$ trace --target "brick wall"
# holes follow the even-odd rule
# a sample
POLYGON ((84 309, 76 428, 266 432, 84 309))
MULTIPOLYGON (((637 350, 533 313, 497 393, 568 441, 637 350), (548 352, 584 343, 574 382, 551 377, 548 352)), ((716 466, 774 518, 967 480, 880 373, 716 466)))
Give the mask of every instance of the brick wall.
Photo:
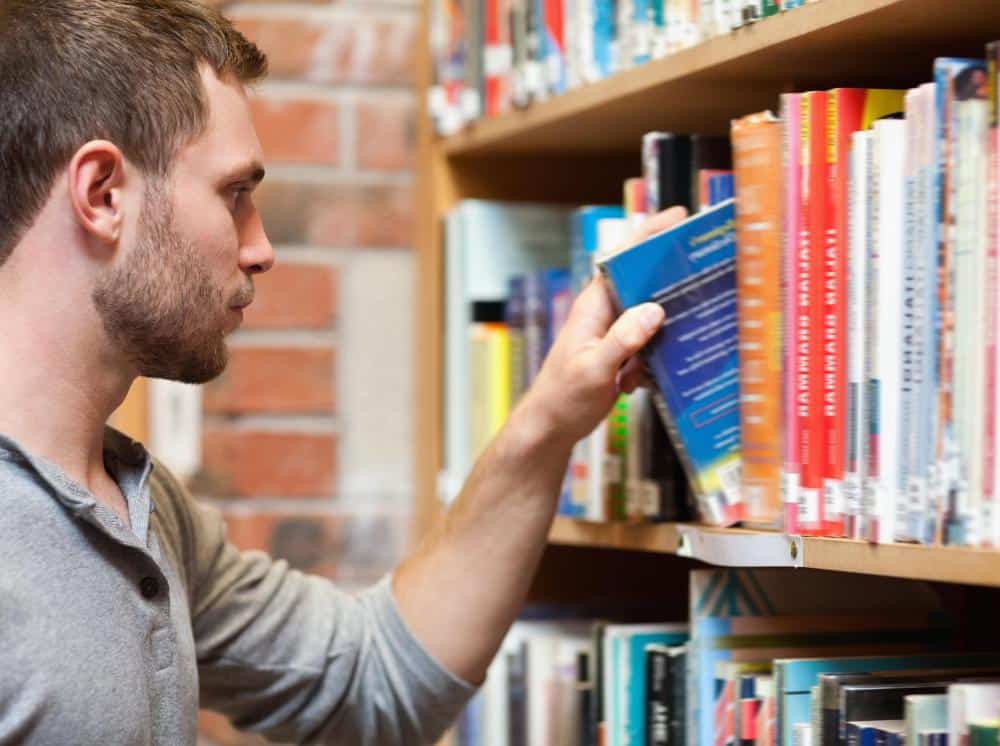
MULTIPOLYGON (((306 2, 216 2, 270 57, 272 75, 252 93, 254 117, 266 157, 268 175, 256 198, 278 258, 275 270, 257 279, 258 295, 242 330, 233 336, 230 369, 204 390, 203 468, 193 481, 195 492, 223 508, 233 541, 243 547, 264 549, 308 571, 322 573, 349 588, 365 587, 393 566, 404 548, 412 500, 412 442, 413 174, 415 94, 412 90, 419 10, 417 0, 313 0, 306 2)), ((219 716, 202 715, 203 743, 232 746, 262 742, 236 733, 219 716)))

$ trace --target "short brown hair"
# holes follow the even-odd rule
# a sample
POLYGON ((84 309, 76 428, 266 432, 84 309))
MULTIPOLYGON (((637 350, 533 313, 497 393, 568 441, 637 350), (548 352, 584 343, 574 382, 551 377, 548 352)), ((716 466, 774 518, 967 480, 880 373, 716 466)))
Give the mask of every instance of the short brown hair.
POLYGON ((55 178, 81 146, 95 138, 114 142, 132 163, 149 175, 165 176, 179 148, 202 133, 207 124, 208 107, 199 67, 207 63, 220 77, 232 76, 242 83, 254 82, 267 74, 266 56, 217 11, 194 0, 0 0, 0 262, 1 266, 47 201, 55 178))

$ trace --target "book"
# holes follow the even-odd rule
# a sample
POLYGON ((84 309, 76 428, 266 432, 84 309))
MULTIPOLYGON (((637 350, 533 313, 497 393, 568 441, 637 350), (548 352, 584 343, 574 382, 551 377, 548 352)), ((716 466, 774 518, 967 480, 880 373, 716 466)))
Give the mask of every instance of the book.
POLYGON ((936 127, 936 157, 937 165, 935 191, 938 208, 938 266, 939 270, 938 301, 940 325, 938 331, 938 414, 935 443, 936 473, 932 498, 937 507, 940 538, 946 543, 965 544, 969 511, 968 493, 961 486, 961 458, 955 407, 957 320, 955 264, 957 204, 957 163, 958 101, 967 98, 978 74, 986 71, 982 60, 962 58, 937 58, 934 64, 936 127))
POLYGON ((1000 683, 973 682, 959 682, 948 687, 948 744, 967 744, 970 724, 975 722, 1000 719, 1000 683))
POLYGON ((906 725, 906 743, 915 744, 919 742, 919 733, 930 731, 942 732, 947 729, 948 721, 948 699, 947 694, 917 694, 906 696, 904 700, 904 718, 906 725))
POLYGON ((826 445, 822 397, 824 378, 823 338, 824 310, 823 278, 825 263, 825 242, 828 218, 828 185, 826 161, 827 95, 826 91, 811 91, 801 96, 801 218, 799 240, 795 336, 797 381, 796 391, 797 435, 799 442, 799 496, 798 529, 804 534, 822 535, 826 533, 825 514, 826 497, 830 492, 825 483, 826 445))
POLYGON ((781 372, 782 368, 782 243, 781 124, 769 111, 733 121, 731 129, 735 182, 739 195, 736 200, 738 318, 739 322, 739 362, 741 473, 741 489, 746 506, 744 519, 754 525, 776 527, 781 524, 782 408, 781 372))
POLYGON ((782 378, 784 435, 782 473, 782 495, 785 530, 792 533, 799 532, 800 444, 798 406, 800 387, 808 384, 808 379, 799 376, 797 332, 801 319, 799 303, 799 241, 801 221, 801 94, 794 93, 781 95, 781 117, 783 133, 784 234, 782 271, 783 309, 783 373, 782 378))
POLYGON ((599 262, 620 307, 624 309, 650 301, 661 303, 667 315, 664 326, 644 352, 658 389, 657 406, 687 473, 704 519, 714 524, 731 524, 743 518, 739 481, 739 442, 735 281, 735 214, 732 200, 691 217, 671 229, 599 262))
POLYGON ((470 330, 470 373, 471 377, 472 445, 474 458, 479 456, 506 420, 510 410, 510 339, 506 325, 494 322, 475 323, 470 330))
POLYGON ((847 336, 848 359, 847 363, 846 418, 846 446, 844 488, 845 510, 845 536, 855 539, 865 538, 868 534, 865 518, 864 487, 867 480, 869 433, 867 398, 870 374, 867 336, 871 321, 867 310, 870 202, 869 187, 871 156, 871 134, 867 132, 855 132, 852 137, 850 174, 849 207, 848 317, 847 336))
POLYGON ((643 136, 642 146, 643 179, 646 186, 646 213, 654 214, 670 207, 680 205, 692 211, 693 207, 692 192, 692 142, 689 136, 663 132, 650 132, 643 136))
POLYGON ((900 353, 902 310, 899 300, 902 296, 903 230, 903 182, 905 123, 898 120, 881 120, 873 127, 873 177, 874 191, 871 196, 873 211, 871 231, 873 240, 869 266, 872 279, 868 312, 874 316, 874 332, 869 349, 873 350, 869 405, 871 412, 868 420, 878 432, 872 435, 867 487, 873 494, 869 502, 874 511, 869 517, 870 541, 891 542, 895 537, 897 503, 900 499, 899 444, 900 440, 899 413, 901 390, 901 357, 900 353))
POLYGON ((848 723, 846 744, 853 746, 889 746, 900 743, 905 728, 903 721, 896 719, 872 720, 853 721, 848 723))
POLYGON ((642 746, 668 746, 672 744, 683 744, 683 699, 678 700, 678 692, 683 693, 685 650, 684 646, 669 646, 657 644, 646 645, 646 721, 645 725, 646 739, 642 746))
POLYGON ((988 133, 986 259, 984 316, 986 320, 984 344, 983 423, 982 502, 980 518, 982 524, 981 543, 986 548, 1000 548, 1000 511, 997 504, 1000 499, 1000 439, 996 420, 1000 415, 1000 334, 997 327, 1000 322, 1000 214, 1000 80, 997 75, 1000 64, 1000 41, 988 44, 986 50, 990 84, 988 133))

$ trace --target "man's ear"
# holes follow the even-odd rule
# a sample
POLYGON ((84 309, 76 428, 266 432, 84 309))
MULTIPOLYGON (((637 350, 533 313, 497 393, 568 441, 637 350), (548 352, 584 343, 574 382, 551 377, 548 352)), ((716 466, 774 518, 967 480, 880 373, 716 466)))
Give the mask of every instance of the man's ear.
POLYGON ((84 145, 73 156, 68 169, 68 191, 75 215, 82 229, 102 243, 110 247, 116 245, 119 239, 124 219, 123 189, 125 181, 125 159, 119 148, 109 141, 95 140, 84 145))

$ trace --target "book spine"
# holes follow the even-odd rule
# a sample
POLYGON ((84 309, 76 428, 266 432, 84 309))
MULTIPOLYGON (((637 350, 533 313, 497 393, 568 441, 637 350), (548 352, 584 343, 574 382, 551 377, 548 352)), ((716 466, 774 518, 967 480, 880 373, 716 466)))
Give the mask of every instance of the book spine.
POLYGON ((934 434, 936 430, 937 405, 937 248, 934 188, 935 157, 934 84, 926 84, 918 88, 915 101, 914 124, 918 131, 916 136, 917 160, 916 186, 917 194, 915 233, 919 233, 919 243, 914 250, 918 268, 915 274, 919 291, 913 296, 916 310, 919 357, 916 370, 919 381, 914 429, 917 437, 914 453, 914 467, 906 486, 910 497, 910 533, 921 543, 931 543, 934 539, 935 514, 932 498, 934 478, 934 434))
POLYGON ((799 283, 797 339, 797 400, 799 427, 800 474, 799 529, 804 534, 821 535, 825 533, 823 489, 825 453, 822 399, 823 381, 823 346, 824 304, 822 285, 824 266, 825 224, 827 220, 826 127, 826 92, 814 91, 803 95, 801 100, 802 140, 802 219, 799 255, 799 283))
POLYGON ((731 130, 736 190, 737 262, 737 301, 739 321, 740 426, 741 430, 742 490, 746 506, 745 519, 756 524, 776 525, 781 521, 781 414, 782 410, 781 369, 782 293, 781 284, 782 222, 781 154, 782 142, 781 123, 768 113, 735 120, 731 130))
POLYGON ((898 120, 882 120, 875 124, 875 139, 879 200, 876 240, 878 256, 878 328, 877 367, 879 439, 878 453, 879 463, 876 540, 883 543, 891 542, 895 535, 896 504, 899 498, 899 462, 900 442, 899 413, 901 386, 901 361, 900 346, 902 279, 905 124, 898 120))
POLYGON ((964 544, 975 545, 979 543, 980 514, 982 501, 984 356, 982 352, 986 331, 984 327, 986 246, 987 102, 984 98, 972 97, 957 103, 956 174, 955 294, 956 298, 955 341, 954 416, 960 456, 959 515, 965 527, 964 544))
POLYGON ((671 743, 669 730, 671 717, 671 691, 670 672, 671 658, 667 650, 659 647, 648 647, 646 654, 647 691, 646 714, 646 746, 667 746, 671 743))
POLYGON ((792 533, 798 533, 798 517, 800 470, 797 406, 798 395, 797 348, 798 295, 799 291, 798 263, 801 205, 801 113, 800 108, 801 94, 783 94, 781 99, 783 136, 784 232, 782 289, 784 294, 783 347, 783 434, 782 496, 785 531, 792 533))
POLYGON ((544 23, 545 75, 547 83, 547 90, 549 94, 558 95, 566 90, 566 67, 564 21, 565 21, 563 0, 544 0, 544 23))
POLYGON ((827 94, 827 137, 826 154, 828 198, 824 242, 823 308, 824 314, 822 346, 823 351, 824 491, 824 533, 835 536, 844 536, 845 499, 843 492, 845 469, 846 384, 847 272, 847 177, 850 136, 854 128, 853 99, 866 92, 849 89, 835 89, 827 94))
POLYGON ((877 541, 878 531, 878 510, 881 468, 879 453, 880 443, 880 390, 878 378, 879 326, 879 281, 881 268, 878 235, 880 216, 880 185, 875 135, 872 131, 867 152, 867 194, 869 209, 865 243, 867 251, 866 300, 867 309, 865 343, 865 364, 864 377, 866 388, 864 400, 865 412, 863 427, 866 436, 865 459, 866 480, 863 484, 863 537, 869 541, 877 541))
POLYGON ((871 136, 866 132, 855 132, 852 138, 849 199, 848 204, 849 212, 848 345, 847 434, 844 489, 846 515, 845 536, 857 539, 863 538, 863 491, 866 480, 866 462, 865 395, 866 391, 865 362, 867 320, 866 286, 868 249, 867 242, 868 218, 868 151, 871 136))
POLYGON ((990 85, 988 145, 989 153, 987 184, 988 188, 987 233, 987 263, 985 297, 986 338, 985 343, 984 417, 982 530, 983 546, 993 548, 1000 546, 1000 512, 997 508, 997 502, 1000 497, 1000 456, 997 452, 1000 442, 997 432, 997 417, 1000 413, 1000 385, 998 381, 998 355, 1000 351, 997 326, 1000 321, 1000 232, 1000 91, 998 87, 998 68, 1000 64, 1000 43, 995 42, 986 46, 990 85))
POLYGON ((894 540, 911 541, 916 540, 912 505, 919 502, 917 487, 920 478, 916 452, 919 442, 916 427, 922 391, 920 383, 921 301, 921 284, 924 276, 919 257, 921 244, 917 168, 919 148, 919 123, 917 115, 917 89, 911 89, 905 95, 905 119, 906 133, 904 163, 904 218, 902 272, 903 285, 900 348, 901 353, 900 380, 900 407, 899 411, 900 451, 894 540))

